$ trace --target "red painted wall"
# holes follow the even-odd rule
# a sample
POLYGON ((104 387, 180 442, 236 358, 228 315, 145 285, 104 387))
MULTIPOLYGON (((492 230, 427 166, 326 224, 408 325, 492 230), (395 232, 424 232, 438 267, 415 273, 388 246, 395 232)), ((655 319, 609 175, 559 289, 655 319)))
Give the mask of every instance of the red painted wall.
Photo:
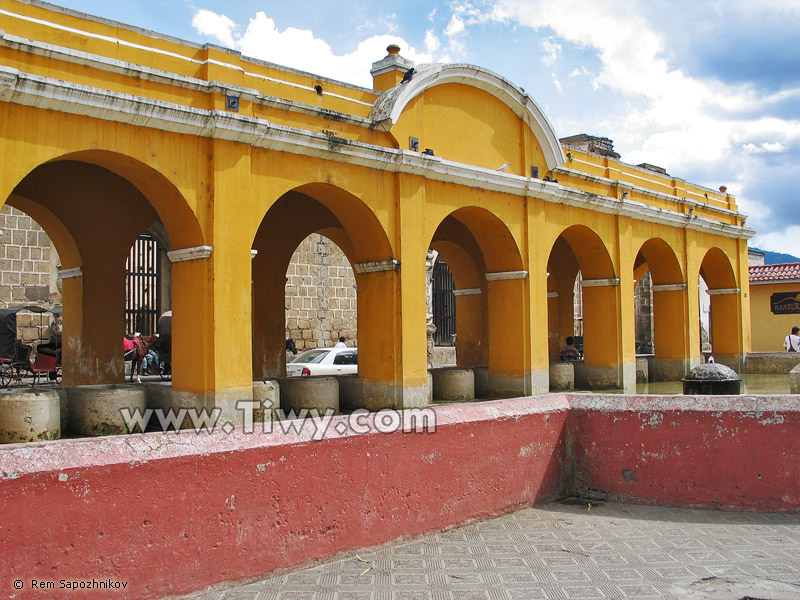
POLYGON ((576 492, 586 496, 681 507, 705 507, 776 512, 800 512, 800 396, 750 397, 666 397, 572 396, 575 422, 574 453, 576 464, 576 492))
POLYGON ((337 435, 331 426, 328 438, 312 442, 309 427, 301 434, 188 433, 135 435, 0 447, 0 597, 30 598, 71 597, 157 598, 191 592, 215 583, 261 578, 270 572, 329 558, 343 552, 414 536, 569 495, 575 491, 596 497, 678 506, 800 512, 800 396, 712 398, 573 395, 435 407, 438 429, 428 434, 378 433, 337 435), (78 592, 31 590, 31 581, 91 580, 127 582, 127 589, 78 592), (23 580, 23 590, 13 589, 14 580, 23 580))
POLYGON ((221 433, 150 434, 8 446, 0 450, 0 595, 14 598, 13 581, 22 579, 24 587, 15 598, 60 597, 67 593, 30 590, 31 579, 47 581, 99 579, 128 583, 125 591, 70 593, 69 597, 154 598, 196 590, 217 582, 261 577, 268 572, 330 557, 342 551, 373 546, 564 496, 568 409, 566 396, 437 407, 438 426, 435 433, 349 434, 311 442, 308 435, 221 433))

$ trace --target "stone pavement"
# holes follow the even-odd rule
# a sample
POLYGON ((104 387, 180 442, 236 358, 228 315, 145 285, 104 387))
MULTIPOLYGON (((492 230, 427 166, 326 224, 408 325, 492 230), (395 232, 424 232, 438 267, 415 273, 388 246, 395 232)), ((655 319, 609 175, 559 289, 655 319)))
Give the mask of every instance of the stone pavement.
POLYGON ((197 600, 496 600, 625 598, 642 599, 655 598, 735 600, 800 600, 800 516, 677 509, 610 503, 591 504, 573 499, 529 509, 411 541, 357 554, 314 567, 225 590, 201 592, 183 598, 197 600))

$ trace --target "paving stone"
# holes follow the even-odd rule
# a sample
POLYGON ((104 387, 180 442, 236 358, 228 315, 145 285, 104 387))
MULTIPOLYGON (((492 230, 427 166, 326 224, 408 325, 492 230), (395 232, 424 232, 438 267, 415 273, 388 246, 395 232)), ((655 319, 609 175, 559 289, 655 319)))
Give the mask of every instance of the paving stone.
POLYGON ((607 598, 714 600, 736 600, 746 597, 800 600, 800 516, 691 510, 607 503, 588 507, 577 502, 547 504, 413 541, 355 555, 315 567, 224 590, 211 590, 182 597, 188 600, 552 600, 607 598))

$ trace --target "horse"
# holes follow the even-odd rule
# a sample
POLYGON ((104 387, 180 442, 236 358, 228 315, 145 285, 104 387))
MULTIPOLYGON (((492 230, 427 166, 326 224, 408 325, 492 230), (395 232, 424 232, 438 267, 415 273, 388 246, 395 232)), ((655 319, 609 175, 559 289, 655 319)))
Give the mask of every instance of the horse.
POLYGON ((143 359, 148 353, 151 348, 157 350, 159 346, 159 336, 146 336, 134 335, 124 337, 130 343, 124 346, 126 351, 124 358, 126 360, 130 359, 131 363, 130 383, 133 383, 134 373, 136 373, 137 383, 141 383, 141 367, 143 359), (129 347, 132 342, 133 348, 129 347))

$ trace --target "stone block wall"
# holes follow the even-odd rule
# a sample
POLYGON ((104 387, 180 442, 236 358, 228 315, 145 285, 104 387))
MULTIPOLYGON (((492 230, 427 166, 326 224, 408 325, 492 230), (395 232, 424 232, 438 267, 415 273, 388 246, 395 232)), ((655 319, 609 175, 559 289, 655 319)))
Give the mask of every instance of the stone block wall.
MULTIPOLYGON (((58 285, 57 269, 59 258, 49 238, 42 228, 24 212, 6 205, 0 211, 0 307, 31 304, 46 307, 51 307, 61 303, 61 294, 58 285)), ((29 343, 35 344, 42 340, 47 341, 50 316, 44 316, 21 313, 17 319, 19 337, 29 343)))
POLYGON ((321 347, 332 347, 341 335, 349 346, 357 346, 357 306, 355 277, 352 268, 341 249, 329 239, 319 234, 311 234, 300 244, 293 255, 288 268, 285 298, 286 320, 286 337, 293 338, 299 351, 321 347))

